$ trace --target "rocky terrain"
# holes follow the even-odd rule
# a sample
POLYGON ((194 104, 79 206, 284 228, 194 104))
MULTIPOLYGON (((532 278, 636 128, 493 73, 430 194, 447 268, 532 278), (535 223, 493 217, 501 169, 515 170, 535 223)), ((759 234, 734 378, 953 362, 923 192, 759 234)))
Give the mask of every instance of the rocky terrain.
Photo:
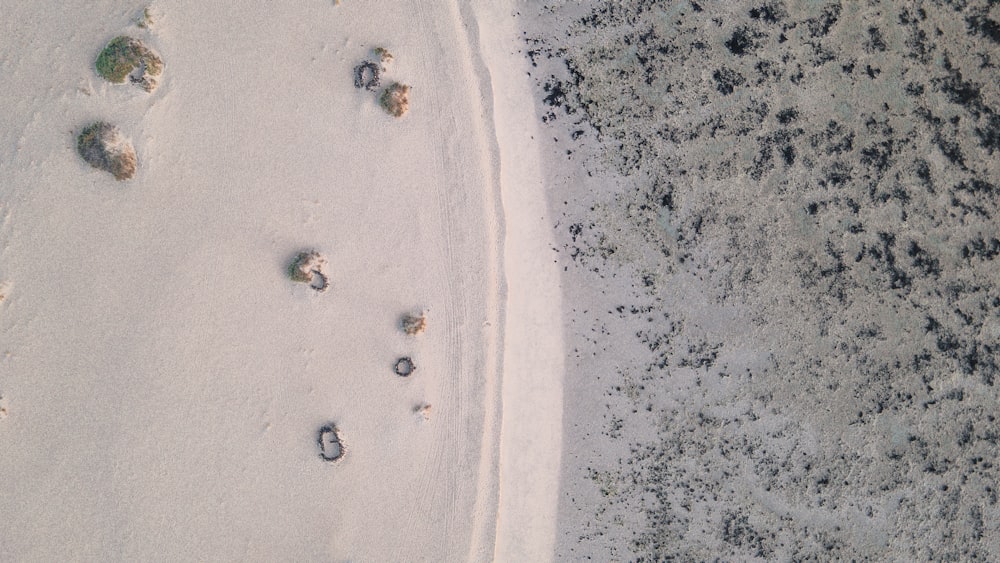
POLYGON ((987 1, 867 2, 671 2, 601 0, 584 3, 549 2, 537 11, 520 13, 545 128, 566 165, 551 173, 551 199, 568 302, 596 304, 568 309, 571 374, 567 376, 566 442, 558 556, 569 559, 702 560, 718 559, 995 560, 1000 557, 997 386, 1000 375, 1000 79, 1000 8, 987 1))

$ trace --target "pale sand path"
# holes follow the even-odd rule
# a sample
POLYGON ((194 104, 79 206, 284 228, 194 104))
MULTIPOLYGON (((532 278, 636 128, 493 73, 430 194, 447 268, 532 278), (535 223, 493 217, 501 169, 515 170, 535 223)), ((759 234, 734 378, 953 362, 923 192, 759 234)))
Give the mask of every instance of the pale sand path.
POLYGON ((562 437, 564 361, 560 271, 553 258, 552 222, 545 199, 544 168, 539 147, 540 129, 515 14, 520 2, 474 1, 478 24, 478 43, 490 75, 492 106, 500 159, 500 171, 506 227, 504 264, 507 282, 506 322, 504 331, 503 382, 503 417, 500 452, 500 495, 495 560, 515 562, 552 560, 555 545, 562 437))
MULTIPOLYGON (((409 1, 254 3, 233 9, 190 0, 155 2, 156 26, 147 34, 129 23, 142 6, 101 0, 82 7, 46 1, 5 6, 0 39, 0 96, 6 107, 0 126, 0 276, 14 287, 0 309, 0 391, 11 414, 0 422, 0 474, 9 485, 0 496, 0 532, 6 553, 27 560, 419 560, 490 559, 495 553, 498 454, 504 461, 498 558, 516 559, 512 540, 530 527, 521 547, 548 555, 558 452, 558 394, 544 387, 548 414, 531 425, 532 393, 533 355, 512 353, 547 332, 536 315, 508 321, 508 330, 527 329, 509 342, 503 448, 498 448, 503 280, 498 179, 513 187, 520 177, 496 157, 535 159, 516 140, 528 122, 492 133, 490 94, 476 40, 477 26, 497 50, 501 8, 477 6, 478 22, 458 4, 409 1), (146 39, 167 61, 156 93, 102 83, 91 67, 104 42, 124 31, 146 39), (84 164, 74 152, 74 132, 93 119, 110 119, 133 139, 141 163, 136 179, 122 184, 84 164), (378 43, 397 54, 387 76, 413 85, 413 111, 393 121, 351 83, 351 69, 378 43), (322 296, 288 281, 283 270, 294 253, 309 246, 324 251, 331 261, 332 289, 322 296), (349 455, 335 466, 319 460, 314 433, 330 420, 340 425, 349 455), (429 331, 409 340, 394 327, 399 314, 418 306, 430 310, 429 331), (391 363, 399 353, 415 356, 419 373, 405 382, 390 374, 391 363), (422 401, 434 405, 427 422, 411 410, 422 401)), ((512 311, 548 314, 553 293, 537 292, 527 255, 510 252, 512 311)), ((505 243, 529 253, 544 245, 537 219, 513 217, 537 204, 527 191, 505 193, 509 224, 519 228, 505 243)), ((497 115, 514 123, 519 110, 515 94, 495 97, 497 115)), ((517 65, 496 52, 486 57, 494 76, 517 65)))

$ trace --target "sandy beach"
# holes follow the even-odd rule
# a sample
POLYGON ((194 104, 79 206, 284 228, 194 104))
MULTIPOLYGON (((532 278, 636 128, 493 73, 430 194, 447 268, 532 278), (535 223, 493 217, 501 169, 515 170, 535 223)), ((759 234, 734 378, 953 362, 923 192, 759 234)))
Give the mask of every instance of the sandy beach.
POLYGON ((0 483, 0 561, 540 561, 999 560, 997 379, 1000 373, 1000 173, 999 8, 992 2, 735 2, 600 0, 582 2, 321 0, 232 6, 189 0, 99 0, 82 5, 42 1, 4 4, 0 21, 0 483))
MULTIPOLYGON (((20 560, 492 560, 500 487, 499 459, 534 449, 500 450, 502 398, 515 412, 522 397, 502 388, 504 360, 515 382, 527 368, 505 343, 505 221, 518 226, 542 216, 541 199, 501 201, 500 182, 524 178, 501 166, 491 83, 521 65, 510 12, 489 8, 493 68, 487 70, 479 40, 479 7, 455 3, 318 2, 240 7, 179 1, 141 5, 118 2, 52 7, 37 3, 6 7, 0 64, 3 68, 2 197, 3 362, 0 387, 4 408, 0 537, 6 554, 20 560), (119 34, 139 39, 163 59, 163 70, 153 91, 107 82, 95 72, 95 57, 119 34), (134 177, 123 182, 83 161, 74 151, 78 132, 95 120, 110 122, 133 144, 139 165, 134 177), (376 46, 392 53, 380 78, 411 86, 409 112, 395 119, 380 108, 378 94, 353 85, 354 67, 373 59, 376 46), (329 289, 321 293, 288 278, 288 266, 298 252, 314 250, 326 258, 329 289), (317 432, 334 424, 345 455, 332 463, 319 457, 317 432), (402 314, 425 312, 427 330, 411 337, 399 329, 402 314), (399 357, 409 357, 417 368, 406 378, 392 372, 399 357)), ((550 459, 548 486, 556 482, 558 447, 532 459, 550 459)), ((540 332, 528 325, 511 341, 515 347, 540 332)), ((550 488, 540 514, 555 514, 555 492, 550 488)), ((522 494, 512 479, 505 501, 522 494)), ((515 250, 542 243, 514 239, 515 250)), ((502 112, 513 113, 512 100, 502 99, 502 112)), ((504 432, 524 433, 514 420, 504 432)), ((527 118, 511 127, 536 126, 527 118)))

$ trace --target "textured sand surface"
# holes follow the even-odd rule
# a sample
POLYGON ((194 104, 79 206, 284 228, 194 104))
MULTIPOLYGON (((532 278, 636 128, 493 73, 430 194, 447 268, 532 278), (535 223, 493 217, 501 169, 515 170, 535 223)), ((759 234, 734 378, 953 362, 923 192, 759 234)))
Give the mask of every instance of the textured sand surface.
POLYGON ((491 560, 497 505, 504 283, 498 161, 487 74, 475 43, 476 16, 461 3, 326 1, 240 5, 166 0, 151 5, 152 26, 135 25, 144 5, 107 1, 71 5, 36 2, 5 5, 0 44, 0 98, 5 99, 0 132, 0 279, 2 285, 1 444, 0 542, 6 555, 22 560, 491 560), (94 72, 94 59, 108 40, 123 33, 141 38, 165 63, 155 92, 105 82, 94 72), (121 183, 77 157, 74 136, 86 122, 112 119, 135 146, 139 165, 135 178, 121 183), (378 107, 377 94, 353 87, 353 70, 380 45, 395 55, 383 78, 412 85, 409 113, 396 120, 378 107), (299 252, 314 249, 326 256, 330 287, 324 294, 289 279, 288 266, 299 252), (340 433, 346 455, 333 464, 319 457, 333 443, 319 430, 333 423, 340 433), (397 326, 401 314, 427 310, 425 333, 409 337, 397 326), (420 369, 405 379, 392 373, 400 356, 411 356, 420 369))
POLYGON ((999 8, 991 2, 725 2, 609 0, 524 2, 315 1, 231 6, 180 0, 141 5, 102 0, 82 6, 36 2, 5 6, 0 26, 0 434, 0 546, 19 560, 635 560, 1000 560, 1000 507, 997 502, 1000 233, 999 8), (122 33, 144 40, 165 62, 154 91, 103 82, 92 65, 102 46, 122 33), (76 134, 95 120, 113 122, 136 149, 136 177, 119 182, 76 155, 76 134), (410 86, 407 114, 395 119, 378 106, 381 89, 354 88, 355 69, 377 46, 394 54, 379 78, 410 86), (321 293, 288 277, 291 260, 308 249, 321 253, 330 288, 321 293), (428 317, 422 334, 405 335, 400 316, 421 311, 428 317), (392 373, 398 358, 411 358, 418 369, 404 378, 392 373))

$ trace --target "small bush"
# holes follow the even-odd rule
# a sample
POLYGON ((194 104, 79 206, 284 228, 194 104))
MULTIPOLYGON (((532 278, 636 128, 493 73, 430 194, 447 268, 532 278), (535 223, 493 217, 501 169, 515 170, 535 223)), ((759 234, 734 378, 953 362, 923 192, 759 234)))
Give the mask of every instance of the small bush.
POLYGON ((306 283, 318 292, 325 292, 329 287, 329 280, 326 272, 327 260, 322 255, 315 251, 305 251, 298 254, 289 267, 289 277, 296 282, 306 283))
POLYGON ((137 18, 136 23, 137 26, 143 29, 148 29, 152 27, 155 23, 150 7, 145 7, 141 15, 137 18))
POLYGON ((412 87, 398 83, 392 84, 383 91, 380 98, 380 105, 391 115, 398 118, 405 114, 408 110, 409 106, 409 93, 412 87))
POLYGON ((379 58, 380 62, 384 65, 391 63, 393 59, 393 56, 390 51, 383 47, 377 47, 373 49, 373 53, 379 58))
POLYGON ((128 179, 134 176, 137 168, 137 158, 133 147, 121 134, 116 127, 104 122, 96 122, 86 127, 79 135, 77 141, 78 152, 83 159, 94 167, 111 173, 119 181, 128 179))
POLYGON ((427 321, 426 314, 421 313, 416 315, 410 314, 404 315, 400 320, 400 327, 406 334, 412 336, 420 334, 426 329, 427 321))
POLYGON ((152 91, 157 85, 157 78, 163 71, 163 62, 157 55, 138 40, 125 36, 119 36, 112 40, 100 53, 95 64, 98 74, 110 82, 117 84, 125 83, 126 79, 138 85, 148 92, 152 91))

